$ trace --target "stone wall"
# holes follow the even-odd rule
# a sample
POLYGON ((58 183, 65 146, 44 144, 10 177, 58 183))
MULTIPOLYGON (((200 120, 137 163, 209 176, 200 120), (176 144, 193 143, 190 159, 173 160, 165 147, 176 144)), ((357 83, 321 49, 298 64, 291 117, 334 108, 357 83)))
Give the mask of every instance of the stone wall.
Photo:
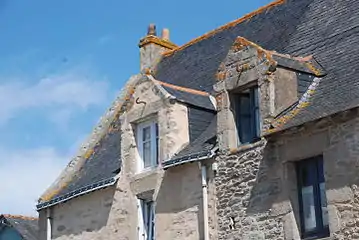
POLYGON ((277 134, 268 139, 264 139, 254 144, 240 147, 236 152, 220 154, 216 159, 219 165, 219 171, 215 179, 217 195, 218 225, 218 239, 228 240, 235 239, 277 239, 300 239, 300 231, 296 176, 293 162, 323 154, 330 228, 332 239, 359 239, 359 193, 358 189, 359 183, 359 120, 357 112, 342 115, 287 132, 277 134))
POLYGON ((117 186, 113 186, 87 194, 64 203, 56 205, 51 208, 52 216, 52 239, 61 240, 77 240, 117 239, 126 240, 135 238, 136 228, 136 220, 131 213, 136 212, 136 201, 133 205, 131 201, 133 199, 130 193, 128 185, 123 177, 118 183, 117 186))
POLYGON ((168 169, 164 175, 163 179, 156 198, 156 239, 161 240, 194 240, 203 239, 203 215, 201 173, 197 163, 191 163, 168 169))
MULTIPOLYGON (((156 226, 156 240, 163 240, 174 239, 189 240, 203 239, 203 224, 201 172, 197 163, 190 163, 163 171, 161 166, 138 173, 137 165, 138 155, 136 143, 136 125, 142 121, 152 118, 157 119, 159 126, 160 161, 168 159, 189 143, 187 106, 173 102, 159 94, 154 84, 149 80, 141 80, 137 86, 133 96, 135 100, 131 108, 124 114, 120 116, 121 124, 121 134, 122 164, 120 176, 117 185, 81 196, 51 207, 53 239, 60 240, 97 240, 104 239, 129 240, 138 239, 138 224, 137 197, 155 200, 156 214, 155 218, 156 226)), ((213 182, 213 175, 208 167, 210 234, 212 239, 216 239, 215 188, 213 182)), ((41 240, 46 240, 46 210, 40 210, 41 240)))
MULTIPOLYGON (((133 188, 130 184, 131 180, 122 174, 116 187, 114 186, 85 195, 55 206, 51 209, 52 213, 52 219, 53 239, 60 240, 110 240, 114 239, 127 240, 137 239, 137 217, 136 196, 140 193, 134 193, 133 188)), ((155 218, 156 226, 156 239, 161 240, 175 239, 192 240, 203 239, 203 222, 201 173, 197 163, 192 163, 179 166, 167 170, 166 173, 160 172, 155 176, 158 177, 157 188, 153 197, 156 202, 156 214, 155 218)), ((216 233, 215 197, 214 192, 213 175, 208 166, 208 191, 209 195, 210 239, 217 240, 216 233)), ((40 211, 40 222, 46 225, 46 211, 40 211)), ((41 239, 46 239, 46 230, 42 235, 41 239)))
POLYGON ((248 240, 273 239, 279 240, 283 238, 283 224, 280 220, 281 214, 275 215, 271 212, 271 206, 280 192, 282 188, 280 179, 275 170, 277 169, 275 165, 267 166, 272 161, 266 140, 262 140, 246 149, 230 155, 220 155, 217 159, 219 166, 218 174, 215 179, 217 191, 217 200, 218 222, 219 227, 218 232, 219 239, 227 240, 234 239, 248 240))

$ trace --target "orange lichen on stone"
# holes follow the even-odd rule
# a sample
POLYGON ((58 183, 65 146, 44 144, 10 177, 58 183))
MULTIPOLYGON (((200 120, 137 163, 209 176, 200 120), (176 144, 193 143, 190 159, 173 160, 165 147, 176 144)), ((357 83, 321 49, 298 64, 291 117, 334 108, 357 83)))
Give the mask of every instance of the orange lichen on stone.
POLYGON ((93 148, 89 148, 91 149, 88 149, 85 153, 83 157, 86 159, 90 158, 94 152, 93 148))
POLYGON ((60 184, 60 186, 55 189, 54 189, 46 194, 47 195, 42 196, 40 199, 41 202, 45 202, 50 200, 55 196, 59 194, 62 190, 63 189, 71 182, 72 178, 68 180, 67 181, 60 184))
POLYGON ((217 104, 218 107, 222 107, 222 102, 223 98, 222 94, 219 94, 215 96, 215 97, 217 104))
POLYGON ((318 85, 319 85, 320 79, 318 78, 313 80, 312 84, 310 85, 308 89, 303 95, 301 99, 297 105, 290 111, 288 113, 277 119, 271 124, 274 128, 266 130, 265 133, 267 134, 275 132, 282 127, 291 119, 295 116, 304 108, 310 105, 309 101, 315 92, 318 85))
POLYGON ((189 88, 179 86, 171 84, 157 80, 154 80, 154 82, 167 87, 181 91, 190 93, 203 96, 209 96, 210 94, 206 92, 189 88))
POLYGON ((306 65, 312 72, 313 73, 317 76, 321 76, 322 74, 322 72, 318 69, 312 65, 313 64, 309 62, 305 62, 306 65))
POLYGON ((170 49, 174 49, 178 46, 177 45, 167 40, 160 38, 156 36, 150 35, 148 35, 142 39, 141 40, 139 44, 139 47, 143 47, 145 45, 152 43, 156 44, 162 47, 164 47, 170 49))
POLYGON ((14 219, 29 220, 38 220, 38 218, 29 216, 18 215, 4 214, 2 215, 6 218, 14 219))
POLYGON ((268 61, 270 63, 275 62, 272 57, 272 52, 264 49, 260 46, 250 41, 245 38, 241 37, 237 37, 236 41, 235 41, 234 45, 247 46, 251 46, 257 49, 257 55, 259 59, 263 59, 265 57, 268 61))
POLYGON ((294 57, 292 58, 301 62, 307 62, 312 60, 313 58, 313 56, 311 55, 307 55, 309 56, 301 57, 294 57))
POLYGON ((219 71, 221 72, 217 72, 216 77, 217 80, 220 81, 224 80, 226 77, 226 71, 219 71))
POLYGON ((276 6, 284 4, 287 0, 277 0, 275 1, 257 9, 257 10, 245 15, 242 17, 222 26, 207 33, 201 36, 194 39, 183 45, 172 50, 166 51, 168 52, 163 53, 164 56, 169 56, 176 52, 180 51, 191 45, 192 45, 200 41, 210 37, 216 34, 221 31, 228 29, 237 25, 245 21, 249 20, 255 16, 267 11, 276 6))

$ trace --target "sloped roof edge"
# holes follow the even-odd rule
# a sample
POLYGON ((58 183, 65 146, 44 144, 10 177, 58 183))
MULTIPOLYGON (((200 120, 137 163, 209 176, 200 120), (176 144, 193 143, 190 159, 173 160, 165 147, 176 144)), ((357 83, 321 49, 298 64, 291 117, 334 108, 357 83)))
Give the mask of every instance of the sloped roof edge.
POLYGON ((35 221, 39 219, 37 217, 27 216, 21 215, 5 214, 0 214, 0 217, 15 219, 29 220, 33 220, 35 221))
POLYGON ((39 203, 49 201, 54 196, 60 192, 72 179, 74 175, 81 167, 84 163, 93 153, 93 149, 105 134, 110 125, 122 112, 126 110, 127 105, 130 100, 132 95, 134 92, 134 88, 143 76, 142 74, 138 74, 133 76, 128 80, 126 84, 121 90, 117 97, 114 101, 112 105, 107 111, 101 118, 86 141, 82 145, 75 156, 65 168, 60 175, 55 181, 42 195, 39 200, 39 203))
POLYGON ((44 202, 41 203, 36 206, 38 212, 42 209, 50 207, 70 200, 76 197, 98 190, 114 185, 117 181, 119 177, 117 175, 116 177, 110 178, 81 188, 55 198, 48 201, 44 202))
POLYGON ((275 119, 271 124, 274 127, 265 131, 265 135, 279 131, 285 129, 285 124, 289 122, 289 120, 293 118, 295 116, 303 109, 309 105, 311 99, 319 85, 321 80, 320 78, 315 78, 307 90, 296 104, 294 104, 293 108, 285 114, 275 119))
POLYGON ((212 157, 216 156, 216 152, 218 148, 216 145, 215 147, 210 150, 199 152, 184 156, 176 158, 176 157, 172 159, 165 161, 164 161, 162 165, 164 170, 168 169, 169 168, 184 164, 188 163, 195 162, 212 158, 212 157))
POLYGON ((277 0, 275 1, 270 3, 266 5, 261 7, 254 11, 247 14, 242 17, 228 23, 220 27, 210 31, 201 36, 198 37, 188 42, 181 46, 171 50, 164 52, 162 55, 166 57, 171 55, 188 47, 194 44, 212 36, 219 32, 224 30, 235 26, 245 21, 250 19, 255 16, 266 11, 268 11, 272 8, 279 5, 283 4, 287 1, 285 0, 277 0))
MULTIPOLYGON (((186 93, 196 95, 203 97, 207 97, 213 108, 214 109, 210 108, 210 110, 214 110, 217 108, 215 99, 211 94, 207 92, 194 89, 180 86, 168 83, 154 78, 155 77, 150 74, 145 75, 148 77, 166 98, 170 98, 179 102, 196 106, 198 105, 194 103, 189 101, 185 101, 180 99, 167 91, 165 88, 167 88, 186 93)), ((202 106, 198 106, 199 107, 204 107, 202 106)))

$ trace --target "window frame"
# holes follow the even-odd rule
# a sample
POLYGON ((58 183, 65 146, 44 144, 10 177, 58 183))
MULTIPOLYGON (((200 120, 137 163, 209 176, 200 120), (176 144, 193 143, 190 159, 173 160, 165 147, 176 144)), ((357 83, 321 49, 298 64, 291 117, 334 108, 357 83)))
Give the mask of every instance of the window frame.
POLYGON ((151 200, 142 199, 138 198, 138 225, 139 223, 138 230, 138 239, 141 240, 155 240, 155 202, 151 200))
POLYGON ((257 85, 246 88, 241 91, 234 92, 232 100, 234 104, 234 120, 237 132, 236 131, 237 140, 237 144, 240 145, 252 143, 260 139, 261 131, 261 119, 260 115, 259 92, 259 87, 257 85), (244 138, 242 130, 243 121, 242 120, 244 115, 248 114, 249 120, 249 126, 245 126, 244 129, 249 127, 250 131, 250 138, 243 140, 244 138), (249 102, 249 109, 248 113, 243 113, 240 108, 242 102, 244 97, 248 98, 249 102))
MULTIPOLYGON (((299 205, 299 210, 301 234, 301 239, 307 240, 324 238, 330 236, 329 224, 324 226, 323 219, 322 202, 321 198, 320 185, 323 182, 325 186, 324 166, 323 155, 313 157, 309 158, 296 162, 297 188, 298 197, 299 205), (315 213, 315 217, 316 227, 313 231, 305 231, 304 213, 304 209, 302 192, 302 188, 308 186, 313 186, 313 192, 315 213), (304 185, 302 177, 302 172, 304 168, 311 169, 310 173, 312 174, 310 178, 312 179, 313 183, 310 185, 304 185), (319 174, 322 173, 322 176, 319 174)), ((327 207, 327 201, 326 203, 327 207)))
POLYGON ((138 161, 137 168, 138 172, 139 172, 157 167, 159 163, 159 129, 158 124, 156 120, 148 120, 150 121, 145 121, 138 124, 137 126, 137 130, 136 141, 138 153, 138 161), (150 127, 150 152, 151 150, 150 157, 151 157, 149 166, 145 167, 145 163, 143 153, 144 155, 144 149, 143 144, 144 146, 143 133, 144 129, 148 127, 150 127))

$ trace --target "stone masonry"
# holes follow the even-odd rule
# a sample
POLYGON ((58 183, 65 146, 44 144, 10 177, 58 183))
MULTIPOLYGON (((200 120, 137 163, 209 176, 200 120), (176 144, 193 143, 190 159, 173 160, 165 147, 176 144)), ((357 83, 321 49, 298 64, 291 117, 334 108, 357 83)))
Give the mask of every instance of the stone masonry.
POLYGON ((359 167, 358 161, 359 151, 359 123, 358 112, 354 111, 344 116, 338 116, 291 132, 281 133, 240 149, 236 153, 219 155, 216 160, 219 164, 219 170, 216 178, 218 219, 219 229, 219 239, 259 239, 300 239, 300 229, 296 179, 293 162, 321 154, 323 154, 331 239, 359 239, 359 177, 358 173, 359 167))
MULTIPOLYGON (((156 202, 156 213, 155 217, 156 229, 156 239, 161 240, 191 240, 203 238, 203 223, 201 173, 198 163, 192 163, 181 166, 174 167, 165 171, 160 168, 154 168, 148 171, 137 173, 137 164, 138 155, 136 143, 136 124, 147 119, 156 119, 159 125, 160 157, 161 161, 168 159, 183 148, 189 142, 187 107, 182 104, 174 102, 159 92, 155 84, 144 75, 137 83, 133 96, 134 102, 125 114, 120 116, 121 126, 121 136, 122 166, 118 181, 116 185, 92 192, 51 207, 52 223, 52 239, 65 240, 110 240, 114 239, 125 240, 138 239, 138 224, 137 197, 144 197, 156 202)), ((209 169, 208 179, 210 230, 211 239, 216 239, 215 193, 214 178, 209 169)), ((42 210, 40 216, 41 239, 46 239, 46 211, 42 210)))
POLYGON ((359 165, 358 129, 359 125, 358 111, 342 113, 338 116, 288 131, 275 133, 271 135, 264 135, 274 117, 298 100, 296 85, 298 80, 294 71, 277 66, 271 57, 271 53, 242 38, 237 38, 230 51, 218 70, 217 78, 218 82, 214 86, 217 101, 218 111, 217 115, 218 121, 217 131, 219 146, 219 153, 216 159, 218 166, 218 173, 215 178, 217 202, 218 228, 218 240, 262 240, 266 239, 281 240, 300 240, 300 224, 297 182, 294 162, 315 156, 322 155, 324 159, 325 178, 331 239, 359 239, 359 207, 358 203, 359 165), (231 94, 254 85, 258 85, 260 107, 262 139, 250 144, 241 144, 236 134, 235 115, 231 102, 231 94))

